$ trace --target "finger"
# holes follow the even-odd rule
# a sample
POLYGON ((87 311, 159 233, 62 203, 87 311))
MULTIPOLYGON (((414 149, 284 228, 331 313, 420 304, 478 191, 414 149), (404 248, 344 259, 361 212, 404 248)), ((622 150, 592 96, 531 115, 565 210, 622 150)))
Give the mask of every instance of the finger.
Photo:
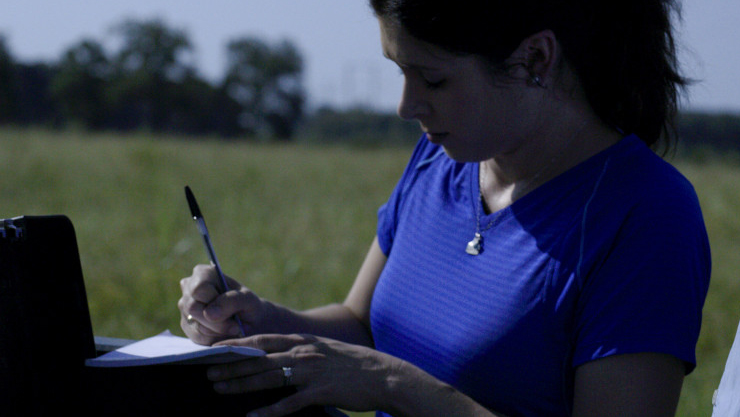
POLYGON ((213 266, 200 264, 194 267, 192 276, 181 281, 183 293, 188 295, 198 301, 207 304, 217 297, 221 292, 221 286, 218 274, 213 266))
POLYGON ((199 310, 202 310, 202 304, 199 309, 196 302, 191 297, 183 296, 178 301, 177 305, 181 315, 180 325, 183 330, 189 337, 196 329, 193 325, 193 321, 200 316, 199 310))
MULTIPOLYGON (((193 332, 197 328, 198 332, 208 337, 209 342, 242 335, 242 330, 233 316, 238 313, 245 323, 253 323, 260 317, 256 313, 259 309, 261 302, 257 296, 233 280, 229 279, 235 287, 239 287, 241 291, 230 291, 224 294, 218 294, 216 287, 219 281, 215 268, 209 265, 197 265, 193 271, 193 276, 181 280, 183 295, 178 302, 178 306, 186 323, 181 319, 181 326, 188 336, 193 336, 193 332), (197 323, 187 319, 188 315, 192 317, 197 323), (216 340, 209 338, 216 336, 216 340)), ((250 326, 245 326, 244 331, 248 334, 254 333, 248 330, 250 326)))
POLYGON ((193 319, 199 322, 204 322, 203 310, 206 304, 202 301, 213 299, 218 295, 212 287, 208 291, 208 286, 204 287, 199 283, 201 279, 197 277, 198 266, 194 270, 194 276, 181 279, 180 284, 183 296, 178 300, 178 307, 181 313, 181 326, 188 336, 193 336, 193 333, 196 329, 193 319), (206 290, 197 290, 198 285, 206 290), (201 294, 195 296, 193 294, 201 294))
POLYGON ((191 297, 185 294, 179 299, 177 304, 182 316, 186 317, 189 315, 199 319, 203 317, 203 309, 205 308, 205 304, 197 301, 191 297))
POLYGON ((183 296, 178 302, 178 307, 181 312, 181 316, 180 325, 186 335, 197 343, 210 345, 215 342, 227 338, 236 337, 241 334, 239 327, 235 320, 228 321, 214 322, 204 316, 204 311, 205 305, 190 298, 183 296))
POLYGON ((188 337, 195 342, 202 345, 211 345, 215 342, 234 335, 226 335, 220 332, 212 330, 199 322, 191 315, 181 317, 180 326, 188 337))
POLYGON ((287 335, 277 334, 261 334, 243 338, 226 340, 218 343, 218 345, 228 345, 247 346, 262 350, 268 353, 285 352, 297 346, 316 342, 318 340, 315 336, 294 334, 287 335))
POLYGON ((262 301, 252 292, 243 287, 240 291, 233 290, 219 295, 206 305, 203 315, 207 319, 213 322, 220 322, 231 318, 237 314, 245 321, 253 323, 259 320, 261 316, 262 301))
POLYGON ((280 378, 275 377, 273 380, 278 387, 282 384, 283 366, 290 366, 290 357, 286 354, 273 354, 240 361, 215 365, 209 367, 207 371, 208 380, 217 381, 231 380, 280 370, 277 374, 280 378))
POLYGON ((224 394, 228 394, 252 392, 260 391, 278 388, 287 386, 284 372, 282 368, 273 368, 263 372, 251 374, 240 378, 220 379, 215 378, 212 371, 209 370, 208 375, 209 379, 214 381, 214 390, 219 393, 224 394))
POLYGON ((180 325, 187 337, 197 344, 209 346, 218 341, 229 337, 215 332, 203 326, 198 322, 193 320, 189 320, 185 317, 181 318, 180 325))
POLYGON ((243 287, 244 287, 241 283, 226 275, 224 275, 224 277, 230 290, 239 290, 243 287))
POLYGON ((187 323, 189 325, 194 325, 198 323, 204 323, 209 328, 214 327, 207 324, 207 320, 204 316, 204 309, 206 305, 190 297, 183 295, 178 301, 178 307, 181 313, 181 324, 183 318, 187 323))
POLYGON ((211 294, 211 290, 215 290, 215 295, 231 290, 239 290, 244 287, 242 284, 230 277, 225 275, 224 276, 227 288, 224 288, 224 286, 220 276, 215 266, 211 264, 200 264, 194 267, 193 274, 194 281, 193 285, 193 289, 197 289, 203 286, 205 291, 202 295, 207 297, 211 294))
POLYGON ((199 319, 191 315, 188 315, 181 318, 181 326, 186 333, 191 338, 196 338, 202 342, 207 342, 202 344, 212 344, 218 341, 239 336, 241 332, 240 328, 237 322, 233 320, 215 323, 204 319, 199 319), (205 339, 201 338, 202 335, 205 339))

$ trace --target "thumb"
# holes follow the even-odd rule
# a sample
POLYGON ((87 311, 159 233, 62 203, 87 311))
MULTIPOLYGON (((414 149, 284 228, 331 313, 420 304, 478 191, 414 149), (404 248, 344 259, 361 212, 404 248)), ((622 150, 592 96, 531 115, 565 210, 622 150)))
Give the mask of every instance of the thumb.
POLYGON ((255 321, 259 316, 261 308, 261 300, 253 293, 245 289, 244 291, 229 291, 218 296, 204 308, 204 315, 206 319, 216 322, 219 322, 227 320, 238 314, 243 319, 249 322, 255 321))

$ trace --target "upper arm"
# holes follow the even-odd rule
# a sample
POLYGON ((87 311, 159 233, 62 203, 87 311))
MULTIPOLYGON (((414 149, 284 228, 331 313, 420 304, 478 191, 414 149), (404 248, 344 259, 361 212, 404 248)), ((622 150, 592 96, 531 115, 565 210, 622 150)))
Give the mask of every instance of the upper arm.
POLYGON ((672 355, 657 353, 636 353, 615 355, 585 363, 577 368, 575 375, 573 417, 643 416, 674 416, 681 390, 685 369, 683 362, 672 355))
POLYGON ((381 249, 377 237, 373 241, 351 289, 343 304, 369 329, 370 313, 370 306, 374 290, 387 259, 381 249))

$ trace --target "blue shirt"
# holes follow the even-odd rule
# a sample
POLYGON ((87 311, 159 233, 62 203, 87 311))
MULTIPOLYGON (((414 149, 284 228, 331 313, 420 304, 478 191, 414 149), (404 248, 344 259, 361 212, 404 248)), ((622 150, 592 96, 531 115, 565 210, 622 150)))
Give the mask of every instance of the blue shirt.
POLYGON ((379 210, 378 239, 388 259, 375 290, 371 307, 371 329, 377 349, 409 361, 463 392, 491 410, 514 416, 568 416, 572 408, 574 368, 586 362, 618 353, 657 352, 672 354, 685 362, 688 373, 695 367, 695 345, 700 331, 701 311, 708 287, 711 264, 708 241, 699 204, 692 186, 678 171, 658 157, 635 136, 630 136, 541 186, 499 212, 481 216, 481 229, 493 221, 493 226, 484 232, 484 251, 476 257, 465 253, 465 248, 476 232, 476 209, 483 213, 479 196, 478 163, 455 163, 441 149, 422 138, 389 201, 379 210))

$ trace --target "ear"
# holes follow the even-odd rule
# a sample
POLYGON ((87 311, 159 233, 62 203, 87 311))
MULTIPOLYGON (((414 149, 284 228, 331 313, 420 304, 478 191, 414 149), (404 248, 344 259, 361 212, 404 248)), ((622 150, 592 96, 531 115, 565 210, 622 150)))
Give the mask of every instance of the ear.
POLYGON ((512 54, 510 58, 513 65, 521 67, 527 72, 526 76, 529 83, 540 87, 544 87, 551 84, 550 82, 553 78, 557 63, 560 58, 560 51, 559 44, 553 31, 548 29, 531 35, 523 40, 518 47, 512 54))

